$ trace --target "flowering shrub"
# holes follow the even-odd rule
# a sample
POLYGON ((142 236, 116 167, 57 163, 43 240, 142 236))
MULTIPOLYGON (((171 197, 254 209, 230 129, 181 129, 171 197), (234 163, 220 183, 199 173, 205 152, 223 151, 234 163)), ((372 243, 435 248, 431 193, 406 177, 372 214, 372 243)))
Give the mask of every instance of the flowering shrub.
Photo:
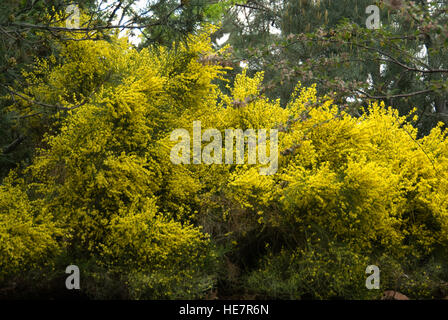
MULTIPOLYGON (((240 282, 248 285, 250 291, 270 297, 299 298, 308 294, 316 298, 339 296, 349 298, 376 297, 364 287, 366 265, 377 263, 382 268, 381 257, 389 256, 404 270, 431 257, 445 257, 448 234, 448 145, 445 131, 436 126, 427 137, 418 139, 413 120, 382 104, 371 103, 360 118, 345 112, 326 97, 317 97, 315 87, 303 88, 299 84, 286 108, 261 94, 263 74, 250 75, 244 70, 226 90, 221 90, 218 81, 225 81, 226 68, 218 63, 225 57, 225 50, 215 51, 210 43, 209 30, 190 37, 187 45, 180 44, 176 52, 164 48, 135 50, 124 40, 114 36, 111 41, 72 41, 62 47, 60 56, 41 62, 33 73, 26 74, 28 86, 23 93, 59 106, 58 112, 43 113, 29 121, 29 129, 44 121, 50 124, 31 165, 11 173, 0 188, 0 263, 2 277, 19 274, 25 268, 32 268, 42 261, 56 261, 61 255, 72 263, 83 265, 95 286, 87 285, 86 293, 98 299, 114 295, 105 291, 108 277, 120 282, 127 298, 200 298, 216 285, 218 278, 223 284, 230 276, 227 267, 231 266, 240 282), (191 128, 192 121, 201 121, 203 128, 230 129, 279 129, 279 167, 276 175, 259 176, 259 165, 176 165, 170 162, 170 132, 177 128, 191 128)), ((35 106, 23 98, 10 107, 18 113, 29 114, 35 106)), ((395 275, 388 274, 386 284, 393 283, 395 275)))
POLYGON ((417 139, 417 130, 394 110, 375 103, 369 106, 362 117, 356 118, 341 111, 328 100, 317 100, 314 88, 302 89, 291 101, 287 109, 292 123, 279 138, 280 150, 284 150, 280 163, 280 175, 254 180, 252 170, 241 170, 232 176, 229 186, 242 206, 262 212, 260 218, 261 223, 277 226, 294 233, 301 234, 317 225, 332 239, 345 242, 358 252, 370 253, 377 249, 386 250, 395 256, 411 255, 417 257, 427 254, 439 246, 445 246, 447 239, 447 187, 446 170, 448 165, 446 132, 437 127, 425 138, 417 139), (254 190, 265 196, 253 198, 254 190))

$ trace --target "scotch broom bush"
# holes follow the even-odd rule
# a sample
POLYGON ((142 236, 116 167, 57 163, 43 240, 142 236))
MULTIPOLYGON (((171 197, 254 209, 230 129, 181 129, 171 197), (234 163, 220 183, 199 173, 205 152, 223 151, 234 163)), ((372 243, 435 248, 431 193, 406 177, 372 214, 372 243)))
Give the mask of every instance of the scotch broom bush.
MULTIPOLYGON (((225 48, 216 52, 209 39, 212 29, 206 28, 173 50, 164 48, 135 50, 125 39, 112 34, 110 41, 73 41, 61 45, 59 56, 40 62, 34 71, 24 75, 29 80, 23 94, 59 107, 28 120, 26 124, 30 129, 42 122, 48 125, 30 166, 11 172, 0 188, 0 260, 2 284, 21 273, 62 259, 81 267, 81 276, 93 281, 81 290, 93 298, 201 298, 215 286, 266 297, 303 298, 375 298, 377 294, 365 289, 365 267, 376 263, 385 273, 383 286, 392 286, 401 274, 395 270, 421 270, 429 260, 446 261, 448 233, 448 153, 447 132, 438 126, 425 137, 417 140, 416 115, 401 116, 383 104, 369 103, 361 117, 354 117, 337 106, 327 97, 317 97, 315 87, 302 88, 299 83, 286 108, 261 93, 263 73, 250 76, 245 70, 223 91, 217 83, 225 81, 226 68, 218 63, 226 57, 225 48), (230 129, 279 129, 279 167, 276 175, 259 176, 258 165, 173 165, 170 160, 170 132, 180 127, 192 131, 192 121, 201 121, 203 128, 230 129)), ((27 99, 19 99, 10 109, 25 116, 38 108, 27 99)), ((421 291, 415 284, 402 287, 405 293, 429 297, 433 294, 426 283, 421 291)), ((430 283, 434 288, 446 280, 441 272, 430 283)))

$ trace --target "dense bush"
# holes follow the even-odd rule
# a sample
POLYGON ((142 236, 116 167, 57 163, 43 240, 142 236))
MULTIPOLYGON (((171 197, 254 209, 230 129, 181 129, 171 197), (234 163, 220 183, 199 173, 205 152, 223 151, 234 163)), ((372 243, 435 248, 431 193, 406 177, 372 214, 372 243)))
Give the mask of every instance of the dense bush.
MULTIPOLYGON (((27 74, 28 86, 23 93, 59 106, 59 112, 43 112, 27 124, 31 129, 43 120, 49 126, 31 165, 11 173, 0 188, 0 264, 3 285, 36 269, 46 273, 65 264, 78 264, 87 284, 81 288, 90 298, 200 298, 217 288, 226 294, 251 294, 272 298, 377 298, 381 293, 365 289, 365 267, 376 263, 382 270, 382 288, 393 287, 404 273, 408 273, 403 289, 414 297, 431 297, 446 279, 440 262, 446 261, 448 233, 448 144, 445 132, 438 127, 419 140, 413 124, 416 115, 402 116, 381 104, 370 104, 360 118, 345 112, 326 97, 316 97, 316 88, 297 88, 286 108, 264 97, 261 92, 263 73, 250 77, 245 70, 226 91, 220 90, 227 70, 219 62, 225 59, 225 49, 215 52, 209 40, 210 31, 205 30, 174 49, 135 50, 124 40, 114 36, 111 41, 75 41, 62 45, 60 56, 41 62, 34 72, 27 74), (204 128, 228 129, 275 128, 279 130, 279 166, 277 174, 259 176, 259 165, 173 165, 170 160, 170 132, 180 127, 192 131, 192 122, 199 120, 204 128), (442 270, 427 281, 422 281, 414 271, 426 269, 430 261, 442 270)), ((34 105, 22 98, 10 108, 22 114, 33 112, 34 105)))

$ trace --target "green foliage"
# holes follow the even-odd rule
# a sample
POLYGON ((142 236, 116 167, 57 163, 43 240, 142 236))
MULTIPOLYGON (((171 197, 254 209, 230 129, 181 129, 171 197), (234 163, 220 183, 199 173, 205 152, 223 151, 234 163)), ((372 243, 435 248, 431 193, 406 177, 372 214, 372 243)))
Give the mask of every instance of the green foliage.
POLYGON ((258 294, 284 299, 371 299, 379 297, 380 292, 373 290, 368 290, 365 286, 366 275, 365 270, 369 262, 368 258, 352 252, 348 249, 334 244, 329 244, 328 248, 318 247, 310 247, 293 251, 282 251, 276 255, 271 253, 267 254, 260 268, 251 272, 247 279, 248 288, 258 294))
POLYGON ((267 95, 273 98, 281 97, 282 105, 286 105, 297 81, 301 81, 306 87, 318 82, 319 94, 333 94, 336 102, 354 114, 362 113, 361 108, 366 106, 366 99, 382 100, 400 111, 402 115, 417 107, 421 116, 417 125, 420 135, 427 134, 440 120, 446 124, 447 114, 447 46, 446 1, 410 1, 328 0, 315 0, 285 1, 270 0, 254 2, 249 8, 234 8, 223 24, 223 31, 231 34, 228 42, 234 49, 237 60, 248 60, 250 72, 265 71, 265 84, 267 95), (378 5, 381 25, 377 30, 367 30, 366 21, 370 14, 365 13, 369 5, 378 5))

